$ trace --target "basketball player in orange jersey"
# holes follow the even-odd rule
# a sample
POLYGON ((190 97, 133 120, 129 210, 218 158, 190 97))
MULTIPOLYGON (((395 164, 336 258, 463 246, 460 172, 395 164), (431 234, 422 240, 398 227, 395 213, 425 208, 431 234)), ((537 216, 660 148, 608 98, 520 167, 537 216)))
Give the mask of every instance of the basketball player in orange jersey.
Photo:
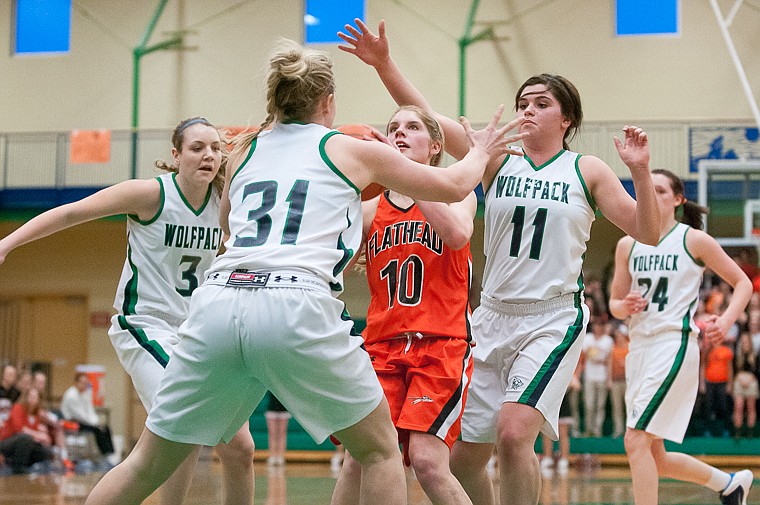
MULTIPOLYGON (((449 470, 449 452, 460 431, 460 422, 472 369, 470 345, 470 308, 468 302, 472 262, 469 244, 477 205, 476 195, 472 193, 460 203, 448 204, 418 201, 394 191, 387 191, 363 204, 367 275, 371 298, 364 337, 365 345, 391 408, 392 419, 397 429, 407 465, 411 464, 422 487, 433 504, 471 504, 464 490, 449 470)), ((418 107, 404 106, 396 111, 387 126, 388 142, 409 158, 420 163, 438 166, 443 153, 442 129, 433 117, 418 107)), ((333 505, 358 503, 361 466, 347 454, 333 497, 333 505)))

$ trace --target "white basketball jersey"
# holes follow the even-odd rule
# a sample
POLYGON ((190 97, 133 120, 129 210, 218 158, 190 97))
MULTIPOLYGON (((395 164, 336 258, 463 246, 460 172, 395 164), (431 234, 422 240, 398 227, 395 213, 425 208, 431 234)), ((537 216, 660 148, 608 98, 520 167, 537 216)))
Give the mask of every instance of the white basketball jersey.
POLYGON ((196 210, 191 207, 180 190, 173 172, 156 177, 161 187, 161 206, 155 216, 146 222, 133 215, 127 216, 127 254, 113 307, 122 315, 145 314, 167 315, 180 320, 186 320, 191 293, 201 284, 216 254, 223 237, 219 222, 219 195, 210 184, 204 204, 196 210))
POLYGON ((485 194, 485 230, 484 247, 486 258, 483 286, 483 293, 498 300, 513 303, 526 303, 549 299, 583 290, 582 264, 594 217, 594 203, 579 172, 578 164, 581 154, 564 150, 538 168, 527 156, 508 156, 485 194))
POLYGON ((704 270, 704 266, 697 263, 686 248, 686 235, 690 227, 679 222, 656 246, 650 246, 634 241, 628 260, 628 264, 632 279, 631 289, 639 289, 648 303, 647 307, 642 313, 631 315, 630 330, 631 342, 634 346, 637 340, 668 331, 687 331, 696 334, 700 331, 693 319, 697 306, 697 301, 704 270))
POLYGON ((326 139, 339 132, 317 124, 279 123, 270 131, 264 131, 253 142, 247 157, 232 178, 229 191, 231 210, 229 215, 230 237, 226 244, 226 252, 215 261, 212 271, 243 269, 259 271, 299 270, 316 275, 329 283, 334 292, 342 291, 342 272, 360 246, 362 231, 362 215, 359 189, 333 164, 324 151, 326 139))

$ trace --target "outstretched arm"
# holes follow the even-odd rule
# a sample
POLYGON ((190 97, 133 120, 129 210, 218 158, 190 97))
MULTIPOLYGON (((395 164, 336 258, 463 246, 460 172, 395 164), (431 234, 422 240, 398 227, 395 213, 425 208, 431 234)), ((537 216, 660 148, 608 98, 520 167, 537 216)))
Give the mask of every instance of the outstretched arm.
POLYGON ((626 125, 624 140, 614 139, 617 150, 622 160, 630 170, 636 195, 636 201, 628 195, 618 178, 606 163, 593 156, 585 156, 581 158, 579 165, 584 176, 587 180, 592 195, 602 213, 613 223, 636 240, 649 245, 656 245, 659 240, 659 211, 649 170, 649 148, 647 134, 640 128, 626 125))
MULTIPOLYGON (((385 24, 382 19, 378 26, 378 35, 374 34, 361 20, 355 19, 356 28, 351 25, 344 26, 348 34, 339 31, 337 35, 349 45, 339 45, 338 48, 356 56, 365 63, 373 67, 391 96, 398 105, 415 105, 432 114, 444 130, 445 140, 445 151, 457 159, 462 159, 467 153, 470 145, 465 131, 457 121, 435 112, 422 93, 406 78, 390 55, 389 45, 385 30, 385 24)), ((509 149, 506 154, 522 155, 520 151, 509 149)))
POLYGON ((8 253, 20 246, 82 223, 109 216, 123 214, 137 215, 140 219, 149 219, 157 212, 160 205, 160 187, 157 179, 149 180, 129 180, 104 189, 84 199, 49 210, 35 217, 7 236, 0 241, 0 264, 3 263, 8 253))
POLYGON ((473 219, 477 210, 477 198, 474 192, 468 195, 463 201, 450 204, 435 202, 419 201, 415 202, 436 233, 448 247, 454 250, 459 250, 469 243, 474 229, 473 219))
POLYGON ((474 131, 465 117, 460 119, 472 145, 471 149, 463 159, 444 170, 415 162, 407 158, 395 149, 377 142, 366 142, 343 135, 336 135, 329 138, 325 146, 326 153, 336 166, 360 190, 367 187, 371 182, 377 182, 400 193, 417 199, 448 202, 458 202, 467 197, 481 179, 486 165, 492 162, 495 157, 502 156, 510 143, 523 138, 524 134, 506 136, 507 131, 515 127, 516 120, 500 128, 496 127, 504 107, 500 106, 487 126, 481 130, 474 131))

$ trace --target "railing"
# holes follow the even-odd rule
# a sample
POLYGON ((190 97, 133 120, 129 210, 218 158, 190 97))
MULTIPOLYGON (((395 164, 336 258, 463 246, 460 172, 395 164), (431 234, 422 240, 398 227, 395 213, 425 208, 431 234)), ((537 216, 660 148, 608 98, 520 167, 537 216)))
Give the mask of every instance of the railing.
MULTIPOLYGON (((70 144, 70 132, 8 133, 0 134, 0 190, 27 189, 43 188, 48 189, 59 189, 85 187, 105 187, 130 178, 130 163, 131 139, 129 130, 113 130, 111 134, 110 160, 106 163, 73 164, 69 162, 70 144)), ((652 152, 651 166, 668 168, 687 180, 696 180, 696 175, 689 172, 691 151, 690 140, 690 129, 694 126, 686 123, 652 123, 640 124, 647 131, 651 140, 652 152)), ((585 123, 571 147, 579 152, 593 154, 607 162, 621 179, 630 179, 630 174, 619 158, 612 140, 613 136, 622 137, 622 123, 585 123)), ((156 159, 171 160, 170 132, 166 130, 141 130, 138 136, 137 175, 140 179, 153 177, 159 173, 153 164, 156 159)))
MULTIPOLYGON (((0 189, 11 189, 91 187, 105 187, 130 178, 130 162, 131 144, 130 131, 111 131, 110 160, 106 163, 73 164, 69 162, 70 144, 70 134, 65 132, 13 133, 0 134, 0 189)), ((137 166, 139 178, 147 178, 155 176, 158 172, 153 163, 159 158, 171 162, 170 132, 162 130, 144 130, 139 133, 137 166)))

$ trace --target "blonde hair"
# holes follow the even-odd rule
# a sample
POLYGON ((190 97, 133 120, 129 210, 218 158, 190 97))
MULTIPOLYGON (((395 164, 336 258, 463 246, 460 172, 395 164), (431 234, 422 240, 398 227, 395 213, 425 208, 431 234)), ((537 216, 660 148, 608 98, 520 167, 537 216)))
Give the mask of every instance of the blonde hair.
MULTIPOLYGON (((189 127, 196 124, 201 124, 215 129, 219 135, 222 145, 225 146, 225 139, 221 131, 203 117, 197 116, 186 118, 176 125, 172 133, 171 141, 174 148, 180 153, 183 147, 185 130, 189 127)), ((217 190, 220 195, 224 186, 225 176, 225 169, 228 156, 227 152, 223 149, 221 166, 212 183, 217 190)), ((179 167, 174 163, 170 164, 163 160, 155 160, 155 166, 160 169, 168 172, 179 173, 179 167)))
POLYGON ((233 140, 233 155, 246 150, 261 132, 277 122, 288 121, 305 121, 312 117, 316 110, 319 100, 335 91, 331 57, 327 52, 303 47, 290 39, 281 39, 270 58, 267 79, 266 119, 262 122, 258 131, 242 133, 233 140))
POLYGON ((410 105, 404 105, 397 108, 386 125, 386 136, 388 133, 388 129, 395 116, 401 111, 409 111, 415 113, 419 118, 425 127, 430 137, 432 142, 438 141, 441 145, 441 150, 432 157, 430 161, 430 166, 439 166, 443 156, 444 148, 444 134, 440 125, 433 115, 418 106, 410 105))

